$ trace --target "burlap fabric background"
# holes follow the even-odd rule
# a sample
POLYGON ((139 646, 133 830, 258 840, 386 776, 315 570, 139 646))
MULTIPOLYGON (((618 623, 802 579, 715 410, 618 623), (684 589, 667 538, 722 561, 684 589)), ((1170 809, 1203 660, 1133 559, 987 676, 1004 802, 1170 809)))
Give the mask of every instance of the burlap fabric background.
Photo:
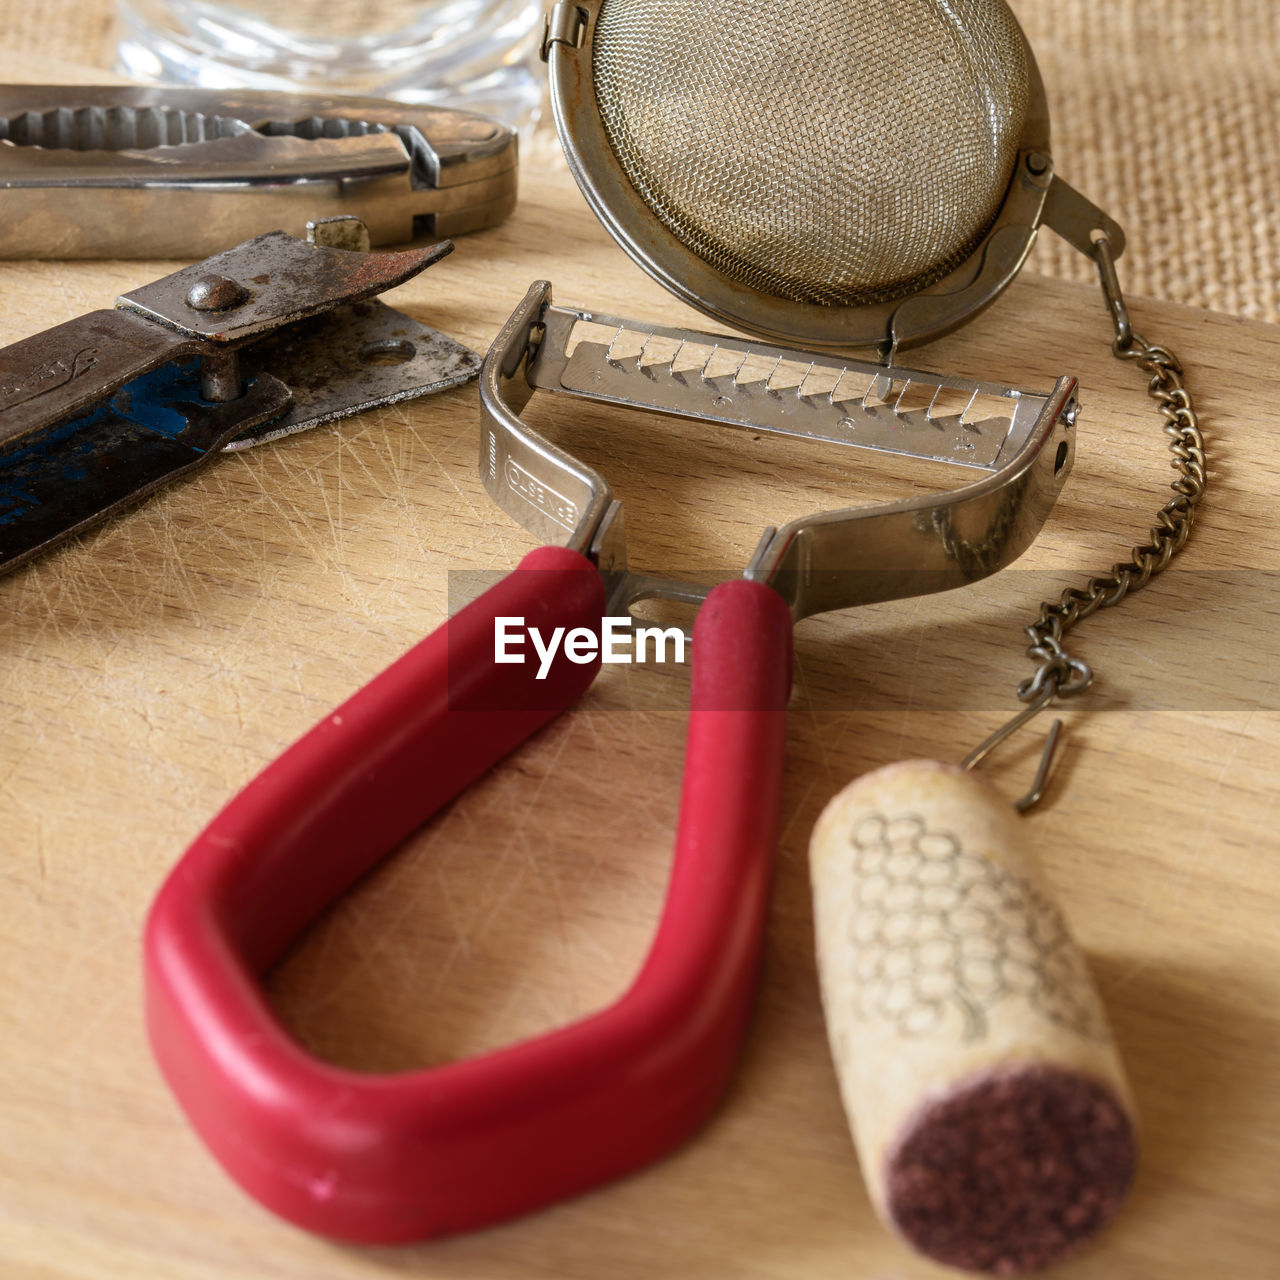
MULTIPOLYGON (((1276 218, 1280 201, 1280 6, 1275 0, 1012 0, 1042 68, 1050 99, 1057 170, 1125 225, 1130 243, 1122 265, 1125 288, 1131 292, 1269 321, 1280 321, 1276 218)), ((52 0, 41 7, 26 0, 0 0, 6 52, 110 67, 114 0, 52 0)), ((1092 278, 1088 264, 1048 233, 1037 246, 1031 264, 1036 271, 1080 280, 1092 278)), ((538 147, 536 156, 550 158, 554 150, 538 147)))

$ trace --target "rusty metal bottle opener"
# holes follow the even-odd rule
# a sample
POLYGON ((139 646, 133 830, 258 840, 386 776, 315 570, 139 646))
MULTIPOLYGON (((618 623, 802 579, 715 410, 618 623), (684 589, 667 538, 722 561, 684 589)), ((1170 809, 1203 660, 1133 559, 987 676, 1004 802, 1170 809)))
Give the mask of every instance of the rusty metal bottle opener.
POLYGON ((280 227, 300 237, 309 218, 356 214, 368 224, 374 246, 451 237, 500 223, 516 204, 517 142, 514 130, 476 113, 358 98, 170 88, 47 86, 0 86, 0 257, 197 258, 221 251, 263 231, 280 227))
POLYGON ((451 251, 450 242, 385 255, 368 253, 368 231, 357 218, 337 218, 314 223, 305 242, 280 231, 268 233, 122 296, 113 310, 95 311, 0 350, 0 574, 210 459, 220 450, 241 448, 395 401, 420 396, 467 380, 479 371, 478 355, 375 300, 373 296, 409 279, 451 251))

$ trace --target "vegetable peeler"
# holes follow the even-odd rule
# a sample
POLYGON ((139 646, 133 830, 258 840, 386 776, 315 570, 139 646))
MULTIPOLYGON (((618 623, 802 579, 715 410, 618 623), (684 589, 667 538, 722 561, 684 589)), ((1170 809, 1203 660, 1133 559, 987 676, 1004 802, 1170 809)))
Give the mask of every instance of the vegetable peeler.
POLYGON ((705 1120, 723 1091, 745 1029, 759 959, 779 816, 793 621, 825 610, 960 586, 1008 564, 1033 540, 1070 469, 1077 383, 1065 377, 1047 394, 844 360, 552 306, 551 285, 535 283, 496 339, 481 369, 481 475, 492 497, 525 526, 556 544, 542 547, 312 730, 233 799, 180 860, 152 906, 145 937, 147 1020, 154 1055, 189 1119, 229 1174, 272 1211, 312 1231, 350 1241, 397 1243, 481 1227, 621 1176, 666 1153, 705 1120), (259 979, 310 921, 417 827, 588 688, 599 666, 557 654, 543 680, 536 666, 495 662, 496 623, 520 615, 531 628, 600 631, 605 614, 654 596, 701 602, 694 630, 691 706, 676 849, 666 903, 653 947, 634 985, 609 1009, 542 1036, 439 1068, 378 1077, 340 1069, 310 1057, 272 1014, 259 979), (708 589, 628 571, 621 509, 601 476, 531 430, 518 416, 536 390, 816 439, 874 454, 890 451, 959 463, 969 479, 950 492, 809 517, 765 533, 744 574, 708 589))
POLYGON ((210 462, 222 448, 234 450, 468 380, 481 363, 475 353, 376 300, 375 295, 406 281, 452 251, 451 242, 388 254, 370 254, 368 231, 358 218, 341 217, 310 223, 306 242, 276 230, 126 294, 110 309, 85 315, 0 350, 0 575, 153 490, 210 462))
POLYGON ((0 86, 0 257, 195 258, 226 250, 242 240, 278 227, 301 237, 307 220, 353 214, 367 222, 374 246, 443 239, 497 224, 511 212, 516 200, 517 140, 513 129, 477 113, 359 98, 162 87, 0 86))

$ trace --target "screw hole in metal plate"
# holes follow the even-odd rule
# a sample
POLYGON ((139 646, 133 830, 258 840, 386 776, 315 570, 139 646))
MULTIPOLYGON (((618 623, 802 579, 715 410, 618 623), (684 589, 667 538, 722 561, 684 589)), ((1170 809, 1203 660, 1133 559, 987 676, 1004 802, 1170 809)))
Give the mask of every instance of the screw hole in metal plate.
POLYGON ((1056 453, 1054 463, 1054 475, 1057 476, 1062 470, 1068 459, 1069 449, 1068 443, 1064 440, 1059 442, 1056 453))
POLYGON ((358 350, 357 357, 361 363, 368 366, 386 366, 404 364, 413 358, 416 353, 414 343, 404 339, 385 339, 366 343, 358 350))

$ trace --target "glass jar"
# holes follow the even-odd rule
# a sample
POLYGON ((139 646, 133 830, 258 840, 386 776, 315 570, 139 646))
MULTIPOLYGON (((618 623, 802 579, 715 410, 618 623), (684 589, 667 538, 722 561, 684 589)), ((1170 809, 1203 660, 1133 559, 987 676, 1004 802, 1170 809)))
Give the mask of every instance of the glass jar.
POLYGON ((203 0, 117 0, 123 30, 116 54, 119 70, 136 80, 217 88, 244 88, 388 97, 407 102, 454 106, 490 114, 526 133, 537 120, 545 81, 539 56, 543 12, 539 0, 371 0, 350 7, 317 0, 237 0, 221 4, 203 0))

